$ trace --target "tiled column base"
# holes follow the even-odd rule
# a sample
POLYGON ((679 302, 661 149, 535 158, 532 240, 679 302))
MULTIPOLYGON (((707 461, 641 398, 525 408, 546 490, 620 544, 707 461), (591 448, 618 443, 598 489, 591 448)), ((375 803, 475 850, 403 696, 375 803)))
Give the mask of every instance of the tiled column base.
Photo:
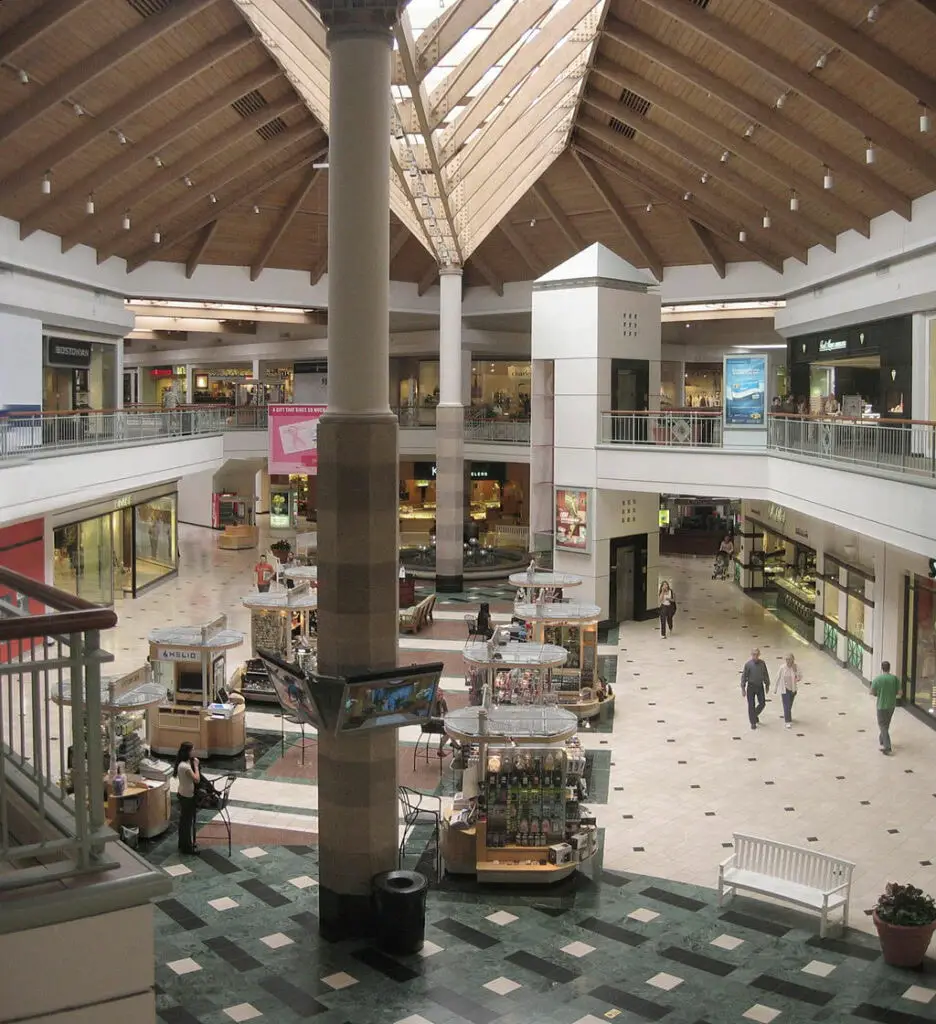
MULTIPOLYGON (((356 417, 329 413, 320 421, 318 491, 318 665, 322 675, 341 675, 393 667, 397 657, 398 428, 394 416, 356 417)), ((318 740, 320 886, 320 931, 330 940, 366 935, 370 929, 370 881, 374 874, 398 866, 397 733, 391 729, 364 736, 333 736, 320 733, 318 740)))
POLYGON ((460 592, 463 588, 465 497, 464 454, 464 411, 462 406, 438 406, 436 412, 436 451, 437 455, 436 496, 437 507, 436 522, 436 590, 440 592, 460 592))

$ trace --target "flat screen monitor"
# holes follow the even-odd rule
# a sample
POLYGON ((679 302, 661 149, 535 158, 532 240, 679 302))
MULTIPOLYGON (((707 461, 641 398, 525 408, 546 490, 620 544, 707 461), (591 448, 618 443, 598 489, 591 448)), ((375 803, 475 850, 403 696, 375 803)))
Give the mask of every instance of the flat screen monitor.
POLYGON ((176 691, 182 693, 196 693, 201 694, 203 689, 202 669, 199 667, 189 667, 179 666, 176 679, 176 691))
POLYGON ((343 702, 337 726, 338 733, 364 732, 377 728, 402 726, 426 721, 432 716, 436 703, 438 688, 443 668, 442 662, 423 665, 414 665, 347 678, 343 702))
POLYGON ((258 649, 257 653, 266 668, 278 700, 283 710, 290 714, 295 715, 299 722, 319 728, 323 725, 323 719, 313 693, 310 681, 298 666, 289 664, 268 650, 258 649))

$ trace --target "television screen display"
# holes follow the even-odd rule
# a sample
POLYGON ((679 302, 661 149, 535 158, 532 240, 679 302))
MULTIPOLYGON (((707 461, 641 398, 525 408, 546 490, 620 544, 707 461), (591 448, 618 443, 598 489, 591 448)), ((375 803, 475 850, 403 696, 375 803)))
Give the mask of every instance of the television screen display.
POLYGON ((426 665, 415 665, 351 678, 347 680, 338 727, 339 732, 359 732, 381 727, 396 727, 425 721, 431 717, 436 704, 437 693, 443 667, 442 662, 426 665))
POLYGON ((258 654, 265 666, 279 702, 284 711, 296 716, 299 722, 319 728, 323 724, 320 712, 312 693, 310 682, 298 666, 290 665, 270 652, 258 649, 258 654))
POLYGON ((177 692, 190 693, 201 693, 203 688, 202 671, 200 667, 196 668, 184 667, 180 665, 178 669, 176 684, 176 688, 177 692))

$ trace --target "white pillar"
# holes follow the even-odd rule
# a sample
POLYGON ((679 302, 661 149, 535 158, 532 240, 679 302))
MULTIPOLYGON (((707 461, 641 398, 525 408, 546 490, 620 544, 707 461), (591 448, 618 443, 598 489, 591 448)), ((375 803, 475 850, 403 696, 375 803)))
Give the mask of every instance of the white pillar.
POLYGON ((463 376, 464 362, 461 348, 462 272, 461 267, 442 267, 440 273, 440 401, 436 414, 436 451, 437 455, 436 496, 436 590, 444 592, 459 592, 463 586, 465 493, 463 376))
POLYGON ((188 363, 185 368, 186 372, 185 381, 185 398, 184 400, 186 405, 193 405, 195 366, 188 363))
POLYGON ((119 410, 124 408, 124 351, 125 343, 123 339, 117 341, 115 348, 115 383, 116 393, 113 397, 115 402, 114 408, 119 410))
POLYGON ((461 347, 462 271, 461 267, 442 267, 440 274, 440 406, 459 406, 463 405, 462 390, 462 379, 463 367, 461 347))

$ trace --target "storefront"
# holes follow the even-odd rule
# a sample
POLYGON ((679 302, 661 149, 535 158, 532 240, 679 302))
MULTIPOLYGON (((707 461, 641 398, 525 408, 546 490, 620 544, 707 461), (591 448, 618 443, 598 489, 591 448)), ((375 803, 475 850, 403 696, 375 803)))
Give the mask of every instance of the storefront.
POLYGON ((253 387, 246 384, 252 377, 252 367, 246 366, 234 368, 195 368, 191 401, 195 404, 211 404, 234 405, 247 404, 246 395, 252 393, 253 387), (237 401, 242 388, 247 389, 237 401))
POLYGON ((150 368, 148 372, 151 383, 151 387, 141 392, 141 400, 143 404, 159 407, 165 407, 167 400, 167 396, 170 392, 174 393, 179 404, 184 404, 186 395, 187 375, 186 366, 163 366, 150 368))
MULTIPOLYGON (((474 360, 471 365, 469 415, 486 419, 529 420, 531 396, 531 361, 526 358, 517 360, 474 360)), ((439 399, 440 372, 438 359, 394 358, 391 362, 391 405, 399 409, 403 425, 424 426, 434 424, 434 411, 439 399)))
POLYGON ((905 705, 925 716, 936 727, 936 580, 916 574, 909 574, 905 577, 903 682, 905 705))
POLYGON ((788 349, 790 392, 798 400, 807 399, 812 415, 843 413, 850 416, 877 419, 910 419, 912 415, 911 403, 912 375, 912 316, 903 316, 790 339, 788 349))
POLYGON ((176 575, 178 563, 177 530, 177 495, 175 486, 162 486, 125 495, 81 509, 62 512, 53 517, 53 582, 56 587, 98 604, 109 605, 125 597, 137 597, 154 585, 176 575))
POLYGON ((43 340, 43 412, 65 412, 83 409, 114 409, 117 405, 117 357, 116 344, 47 336, 43 340))
POLYGON ((714 556, 725 535, 734 533, 740 520, 740 501, 722 498, 707 498, 670 495, 660 495, 660 551, 664 554, 686 554, 714 556))

